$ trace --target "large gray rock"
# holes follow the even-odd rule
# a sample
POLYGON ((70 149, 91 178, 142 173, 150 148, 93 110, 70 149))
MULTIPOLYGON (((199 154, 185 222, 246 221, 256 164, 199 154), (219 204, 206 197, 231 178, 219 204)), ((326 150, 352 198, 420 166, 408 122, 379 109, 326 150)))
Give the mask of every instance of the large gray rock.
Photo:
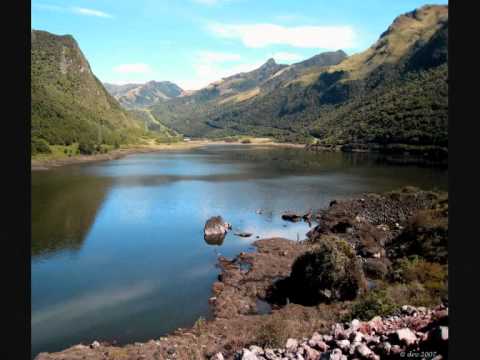
POLYGON ((222 216, 214 216, 207 220, 204 229, 204 237, 205 241, 209 244, 221 245, 226 234, 231 228, 231 225, 223 220, 222 216))

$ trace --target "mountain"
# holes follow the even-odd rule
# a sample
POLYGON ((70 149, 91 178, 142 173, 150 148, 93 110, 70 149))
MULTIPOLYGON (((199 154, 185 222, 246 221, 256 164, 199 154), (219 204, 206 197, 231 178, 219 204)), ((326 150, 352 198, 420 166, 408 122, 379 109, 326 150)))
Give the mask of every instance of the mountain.
POLYGON ((59 36, 44 31, 32 30, 31 37, 31 123, 32 144, 46 143, 53 145, 68 145, 72 143, 85 141, 108 144, 117 144, 134 140, 137 135, 142 133, 143 129, 136 117, 131 113, 121 108, 117 101, 106 91, 102 84, 94 75, 87 60, 73 37, 69 35, 59 36))
POLYGON ((321 69, 326 66, 337 64, 346 57, 345 52, 340 51, 322 53, 302 62, 291 65, 277 64, 273 58, 268 59, 263 65, 253 71, 240 73, 224 78, 190 94, 161 103, 157 103, 151 107, 152 114, 168 126, 188 135, 197 136, 210 135, 211 130, 218 127, 209 122, 211 114, 228 109, 233 106, 241 107, 251 99, 262 99, 266 95, 301 75, 305 75, 314 69, 321 69))
POLYGON ((166 124, 190 136, 222 137, 240 134, 266 136, 289 141, 309 141, 316 140, 326 144, 375 144, 386 145, 394 143, 448 147, 448 87, 447 78, 448 6, 428 5, 398 17, 370 48, 360 53, 346 57, 342 51, 326 55, 320 54, 303 62, 279 68, 271 75, 248 87, 239 89, 227 97, 217 90, 225 80, 198 91, 192 95, 174 99, 152 106, 152 113, 166 124), (199 98, 202 93, 211 95, 199 98))
POLYGON ((107 91, 118 100, 120 104, 126 108, 130 109, 145 108, 154 104, 159 101, 166 100, 183 95, 183 90, 177 85, 168 81, 163 81, 159 82, 155 81, 150 81, 144 84, 132 84, 118 85, 106 83, 104 85, 107 91))

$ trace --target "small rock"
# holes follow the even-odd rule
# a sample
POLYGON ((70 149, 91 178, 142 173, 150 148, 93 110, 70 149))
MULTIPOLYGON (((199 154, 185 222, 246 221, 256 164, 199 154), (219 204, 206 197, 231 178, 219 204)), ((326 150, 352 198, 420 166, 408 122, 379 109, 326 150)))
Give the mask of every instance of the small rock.
POLYGON ((448 342, 449 336, 448 326, 440 326, 430 331, 428 337, 432 341, 438 344, 438 345, 442 345, 444 343, 448 342))
POLYGON ((396 339, 401 343, 409 346, 410 345, 414 344, 417 340, 417 338, 415 334, 408 328, 404 328, 397 330, 395 333, 396 339))
POLYGON ((254 353, 247 349, 243 349, 242 358, 240 359, 245 360, 258 360, 257 356, 254 353))
POLYGON ((288 351, 292 352, 296 351, 296 350, 298 346, 298 341, 296 339, 288 338, 285 347, 287 350, 288 351))
POLYGON ((100 347, 100 343, 98 341, 94 341, 90 344, 90 348, 94 349, 100 347))
POLYGON ((339 349, 337 348, 333 350, 332 351, 330 354, 329 360, 342 360, 342 355, 343 357, 342 351, 339 349))
POLYGON ((245 232, 237 232, 233 234, 240 237, 250 237, 254 234, 246 232, 245 232))
POLYGON ((382 342, 384 343, 380 343, 377 349, 378 349, 385 355, 389 355, 391 351, 392 347, 392 345, 388 342, 382 342))
POLYGON ((414 306, 407 305, 405 305, 401 307, 402 313, 406 314, 407 315, 414 315, 412 314, 416 313, 416 308, 412 307, 414 306))
POLYGON ((308 346, 304 346, 305 352, 305 359, 308 360, 319 360, 321 355, 322 354, 318 351, 308 346))
POLYGON ((350 324, 350 327, 353 331, 357 331, 359 329, 360 325, 360 321, 357 319, 353 319, 355 320, 352 320, 350 324))
POLYGON ((396 355, 401 353, 402 352, 402 348, 398 345, 393 345, 390 350, 390 351, 392 354, 396 354, 396 355))
POLYGON ((210 359, 215 360, 224 360, 223 354, 220 352, 216 354, 210 359))
POLYGON ((264 357, 268 360, 278 360, 279 358, 272 349, 266 349, 264 352, 264 357))
POLYGON ((327 342, 327 343, 333 340, 333 336, 329 335, 323 335, 323 341, 327 342))
POLYGON ((356 346, 355 350, 358 355, 362 358, 368 359, 373 353, 373 352, 367 345, 363 344, 360 344, 356 346))
POLYGON ((309 345, 316 348, 322 352, 324 352, 328 350, 329 346, 323 341, 314 341, 310 340, 309 343, 309 345))
POLYGON ((347 337, 345 331, 342 325, 337 323, 338 324, 334 324, 332 328, 332 332, 334 337, 339 340, 348 338, 347 337))
POLYGON ((350 334, 350 338, 353 343, 360 343, 364 339, 364 335, 360 332, 353 332, 350 334))
POLYGON ((348 350, 350 346, 350 341, 345 339, 343 340, 337 340, 336 343, 337 347, 341 349, 344 352, 348 350))
POLYGON ((264 352, 262 348, 258 346, 254 345, 253 345, 249 347, 249 350, 256 355, 263 355, 264 352))

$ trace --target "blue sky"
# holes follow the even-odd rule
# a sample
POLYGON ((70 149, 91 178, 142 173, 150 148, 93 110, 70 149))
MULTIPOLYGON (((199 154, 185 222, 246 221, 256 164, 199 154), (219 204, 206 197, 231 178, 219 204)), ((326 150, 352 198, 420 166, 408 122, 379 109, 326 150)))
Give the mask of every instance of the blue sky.
MULTIPOLYGON (((223 77, 239 72, 252 70, 273 56, 278 63, 292 64, 324 51, 342 49, 349 54, 361 51, 370 46, 391 23, 396 16, 428 3, 420 0, 259 0, 64 0, 32 0, 32 28, 59 34, 72 34, 89 61, 93 71, 101 81, 121 84, 131 82, 141 83, 151 80, 169 80, 178 84, 185 89, 197 89, 223 77)), ((448 4, 438 0, 436 4, 448 4)))

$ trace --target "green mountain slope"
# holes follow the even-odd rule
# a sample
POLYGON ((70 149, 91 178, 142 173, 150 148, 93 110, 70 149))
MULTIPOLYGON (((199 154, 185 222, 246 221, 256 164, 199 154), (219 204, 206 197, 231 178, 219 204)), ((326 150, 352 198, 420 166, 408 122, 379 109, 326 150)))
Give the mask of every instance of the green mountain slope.
MULTIPOLYGON (((262 129, 257 128, 256 124, 240 129, 237 123, 232 123, 233 129, 223 122, 230 122, 231 112, 250 110, 252 104, 263 106, 268 102, 268 97, 280 93, 286 84, 300 76, 307 74, 312 71, 324 68, 341 62, 346 56, 345 52, 340 51, 322 53, 302 62, 288 66, 276 63, 274 59, 270 59, 258 69, 224 78, 210 85, 191 94, 155 104, 151 108, 154 116, 170 127, 190 136, 221 136, 244 133, 249 135, 264 134, 262 129)), ((275 115, 269 108, 268 113, 275 115)))
POLYGON ((75 142, 86 141, 107 144, 122 143, 134 141, 135 137, 143 132, 138 120, 135 116, 121 108, 117 102, 105 89, 99 80, 94 76, 88 63, 75 40, 70 35, 60 36, 43 31, 32 30, 31 67, 31 89, 32 145, 44 141, 53 145, 68 145, 75 142))
POLYGON ((391 25, 370 48, 358 54, 341 58, 335 63, 317 65, 306 61, 303 66, 293 65, 280 69, 255 88, 237 94, 229 99, 214 97, 201 102, 196 99, 197 93, 180 99, 174 99, 152 107, 152 113, 166 124, 191 136, 205 136, 218 137, 240 134, 270 136, 289 141, 319 141, 327 143, 373 143, 386 144, 396 142, 407 144, 448 146, 447 46, 448 40, 448 6, 424 6, 424 7, 397 17, 391 25))

